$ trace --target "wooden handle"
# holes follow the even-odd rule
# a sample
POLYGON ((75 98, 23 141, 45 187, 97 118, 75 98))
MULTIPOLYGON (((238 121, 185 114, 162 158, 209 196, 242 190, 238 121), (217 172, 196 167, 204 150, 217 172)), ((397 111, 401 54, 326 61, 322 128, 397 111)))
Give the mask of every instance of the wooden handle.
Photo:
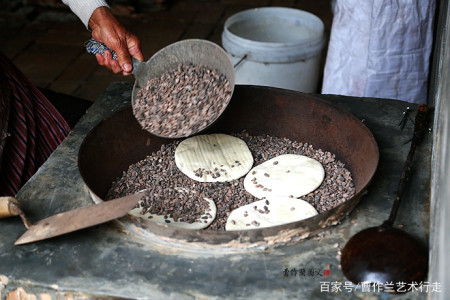
POLYGON ((31 224, 26 217, 22 210, 21 210, 19 202, 13 197, 5 196, 1 197, 0 198, 0 219, 2 218, 14 216, 20 216, 26 228, 30 228, 31 224))
POLYGON ((15 198, 11 197, 0 197, 0 218, 15 216, 19 215, 18 211, 14 209, 15 204, 18 207, 19 203, 15 198))

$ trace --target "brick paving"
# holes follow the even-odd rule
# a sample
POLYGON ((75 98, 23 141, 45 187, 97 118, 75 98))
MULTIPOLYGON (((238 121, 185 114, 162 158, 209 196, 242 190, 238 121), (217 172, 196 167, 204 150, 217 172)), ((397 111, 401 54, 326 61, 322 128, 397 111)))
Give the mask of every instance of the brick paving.
MULTIPOLYGON (((82 23, 64 6, 56 7, 22 7, 13 11, 0 12, 0 50, 16 64, 37 86, 92 101, 96 100, 110 83, 116 81, 134 82, 134 77, 114 74, 105 68, 98 66, 94 56, 86 53, 82 45, 91 36, 82 23)), ((267 6, 278 6, 298 8, 313 13, 324 22, 326 34, 329 35, 332 17, 330 0, 199 0, 173 0, 168 7, 133 13, 120 6, 113 6, 114 11, 122 23, 140 38, 145 59, 149 59, 154 53, 163 47, 181 39, 194 38, 206 39, 221 45, 221 36, 225 20, 235 13, 246 9, 267 6)))

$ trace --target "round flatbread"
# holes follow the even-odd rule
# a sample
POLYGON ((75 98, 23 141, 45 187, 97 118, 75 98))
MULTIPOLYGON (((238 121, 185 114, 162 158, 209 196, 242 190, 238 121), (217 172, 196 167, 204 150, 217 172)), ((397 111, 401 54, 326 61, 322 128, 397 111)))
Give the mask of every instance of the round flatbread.
POLYGON ((215 204, 213 200, 206 198, 202 198, 207 201, 209 206, 209 211, 207 211, 198 219, 195 222, 191 223, 180 221, 175 221, 172 217, 148 213, 142 214, 142 210, 141 205, 142 201, 139 201, 139 208, 132 209, 129 213, 134 216, 147 219, 156 223, 179 228, 188 229, 203 229, 207 227, 212 223, 216 216, 217 209, 215 204))
POLYGON ((274 197, 276 198, 259 200, 255 202, 238 208, 232 211, 227 219, 225 228, 227 231, 240 230, 245 230, 270 227, 298 221, 312 217, 318 214, 316 210, 312 205, 305 201, 300 199, 281 197, 274 197))
POLYGON ((175 150, 175 162, 180 171, 192 179, 201 182, 225 182, 234 180, 246 175, 253 165, 253 157, 248 147, 244 141, 236 137, 224 134, 211 134, 207 135, 200 135, 188 138, 181 142, 175 150))
POLYGON ((253 168, 246 176, 244 180, 244 188, 252 195, 260 199, 264 197, 268 198, 279 197, 286 197, 297 198, 307 194, 315 190, 323 181, 325 174, 324 169, 320 162, 302 155, 288 154, 284 154, 269 160, 253 168))

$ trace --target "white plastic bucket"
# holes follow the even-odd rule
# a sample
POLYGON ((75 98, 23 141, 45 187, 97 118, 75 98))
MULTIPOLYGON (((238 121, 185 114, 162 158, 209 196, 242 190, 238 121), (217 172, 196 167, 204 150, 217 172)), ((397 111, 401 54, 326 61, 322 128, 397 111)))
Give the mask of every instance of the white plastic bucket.
POLYGON ((321 52, 325 43, 323 22, 316 16, 310 13, 297 9, 277 7, 263 7, 242 11, 232 16, 225 21, 222 37, 222 45, 230 56, 231 60, 235 64, 236 84, 246 84, 277 87, 311 93, 317 92, 320 69, 321 52))

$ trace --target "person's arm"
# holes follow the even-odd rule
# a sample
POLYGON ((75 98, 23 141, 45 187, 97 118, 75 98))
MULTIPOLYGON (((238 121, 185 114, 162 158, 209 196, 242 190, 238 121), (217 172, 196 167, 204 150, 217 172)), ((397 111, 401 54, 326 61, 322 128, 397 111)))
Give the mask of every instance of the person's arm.
POLYGON ((109 7, 106 1, 102 0, 62 0, 63 3, 68 6, 74 14, 78 16, 78 17, 83 23, 86 27, 88 29, 89 29, 89 25, 88 24, 92 14, 96 8, 104 6, 105 7, 109 7))
POLYGON ((106 2, 102 0, 63 0, 63 3, 69 6, 72 11, 78 16, 86 27, 91 30, 93 38, 100 42, 102 42, 111 49, 115 51, 118 57, 118 61, 112 59, 111 53, 107 51, 102 55, 96 54, 97 61, 100 65, 105 66, 110 69, 115 73, 121 72, 125 75, 130 75, 132 70, 131 55, 142 62, 144 59, 140 46, 140 42, 138 38, 127 30, 116 18, 110 10, 106 2))
POLYGON ((105 44, 111 49, 115 51, 118 57, 118 61, 112 59, 111 53, 107 50, 103 55, 99 54, 95 54, 99 64, 109 68, 116 73, 122 72, 125 76, 131 74, 132 67, 131 60, 131 55, 142 62, 144 59, 140 46, 140 41, 136 36, 124 28, 124 26, 117 20, 108 7, 101 6, 95 9, 91 16, 88 24, 92 31, 93 38, 105 44))

